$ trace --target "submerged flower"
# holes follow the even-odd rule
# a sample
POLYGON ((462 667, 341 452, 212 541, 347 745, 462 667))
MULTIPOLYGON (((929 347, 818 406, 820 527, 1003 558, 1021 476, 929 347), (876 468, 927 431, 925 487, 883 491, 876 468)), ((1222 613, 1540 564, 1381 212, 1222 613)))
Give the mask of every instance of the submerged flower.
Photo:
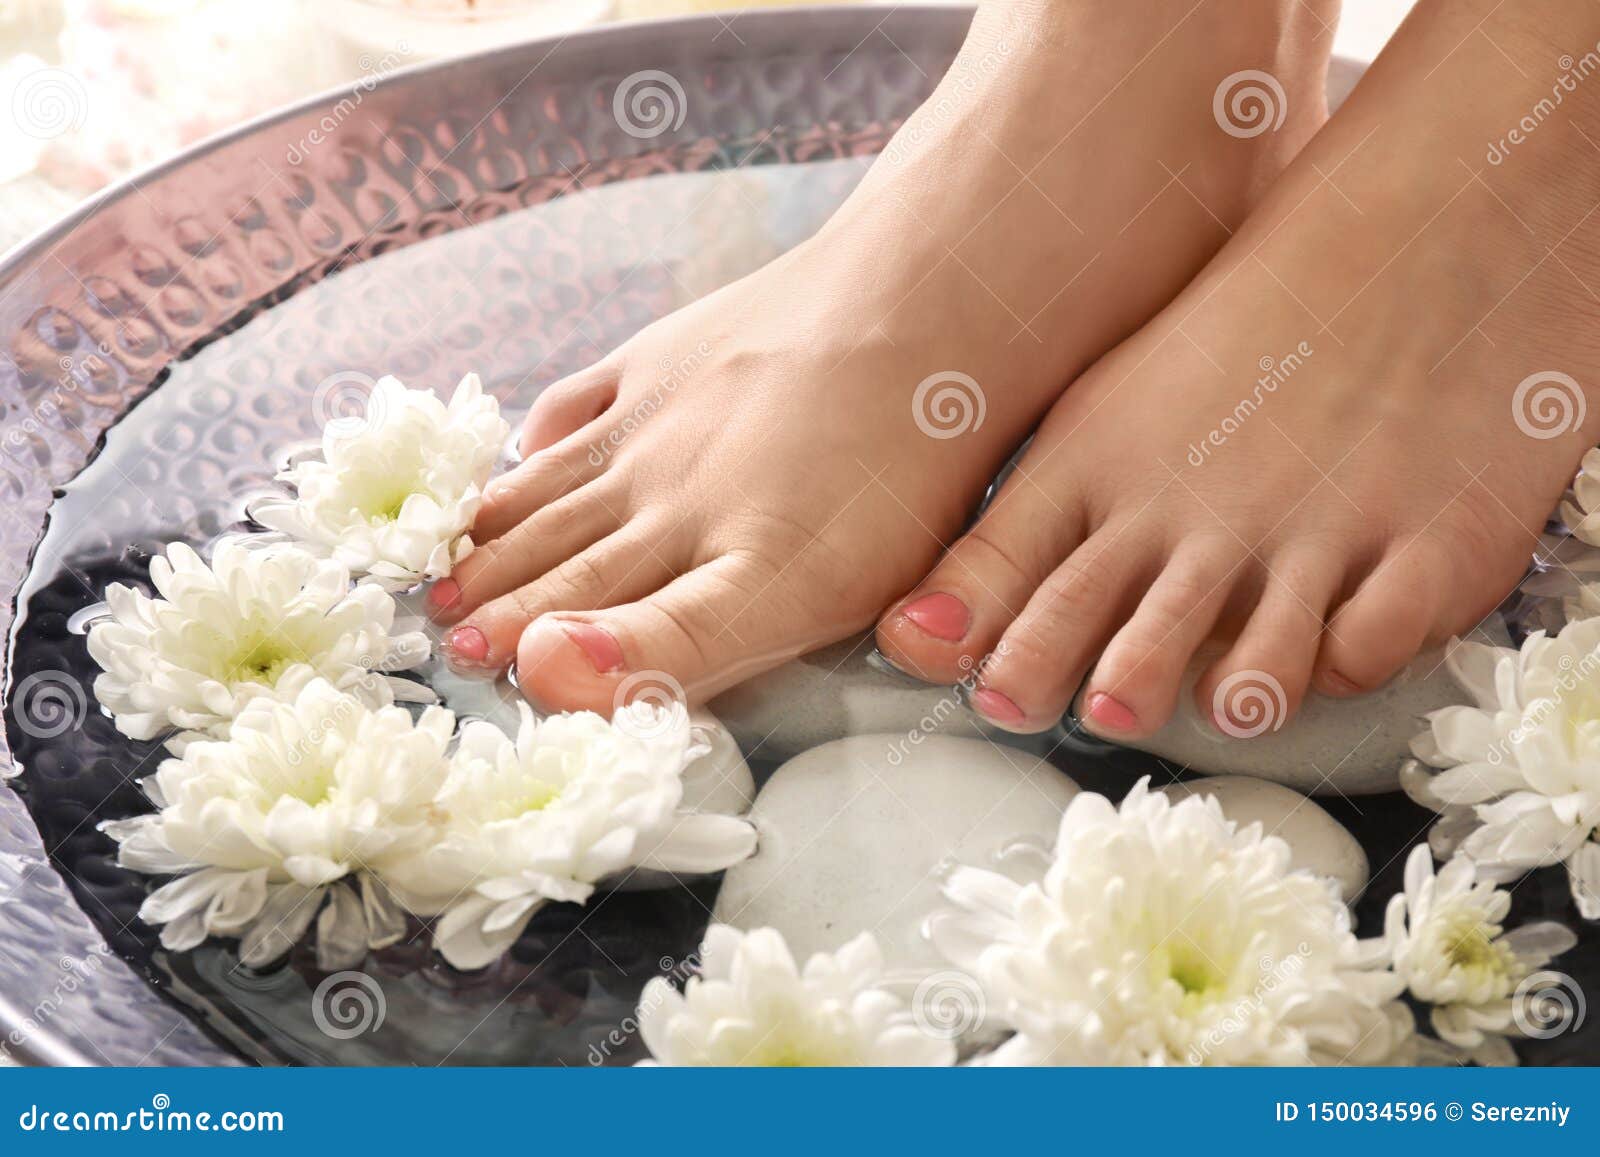
POLYGON ((327 966, 346 966, 369 947, 393 942, 402 932, 401 916, 373 875, 397 857, 428 843, 435 816, 431 803, 444 780, 454 717, 443 708, 429 707, 415 723, 409 710, 392 706, 374 710, 321 679, 313 679, 291 701, 257 699, 236 717, 229 740, 193 742, 141 784, 158 811, 101 825, 119 844, 119 864, 141 872, 178 876, 149 895, 139 912, 147 923, 163 925, 162 944, 175 951, 186 950, 212 935, 241 937, 240 957, 249 966, 265 964, 287 952, 318 914, 319 959, 327 966), (361 894, 346 885, 329 887, 354 876, 361 894))
POLYGON ((232 719, 258 696, 293 698, 312 678, 321 678, 375 707, 400 699, 427 700, 432 696, 418 684, 380 674, 419 665, 429 654, 428 638, 417 630, 396 631, 394 599, 381 589, 351 587, 345 567, 284 544, 254 548, 237 539, 219 543, 209 568, 190 547, 177 542, 150 563, 150 576, 159 598, 114 583, 105 593, 110 615, 94 624, 88 635, 89 653, 103 669, 93 685, 99 702, 115 715, 118 729, 133 739, 151 739, 170 728, 224 736, 232 719))
POLYGON ((1444 814, 1433 835, 1440 857, 1459 851, 1505 879, 1533 868, 1561 863, 1567 865, 1574 899, 1584 919, 1600 919, 1600 846, 1593 841, 1600 818, 1600 618, 1571 623, 1553 637, 1535 631, 1518 650, 1457 641, 1446 658, 1451 670, 1475 704, 1446 707, 1428 715, 1429 730, 1413 741, 1413 753, 1426 765, 1443 770, 1431 775, 1410 764, 1401 780, 1413 799, 1444 814))
POLYGON ((1017 1030, 988 1059, 996 1064, 1186 1065, 1375 1064, 1401 1059, 1411 1037, 1411 1015, 1396 999, 1403 985, 1384 967, 1383 945, 1358 942, 1335 882, 1290 867, 1290 848, 1254 824, 1241 829, 1225 819, 1214 797, 1193 796, 1174 803, 1140 780, 1119 808, 1097 794, 1075 796, 1062 818, 1054 858, 1039 882, 1020 883, 991 871, 960 868, 947 881, 946 894, 960 910, 935 917, 928 928, 936 944, 985 988, 989 1012, 1017 1030))
POLYGON ((1502 935, 1511 897, 1489 881, 1478 881, 1476 866, 1464 856, 1454 857, 1435 877, 1431 849, 1422 845, 1413 849, 1405 865, 1405 891, 1391 898, 1386 915, 1386 934, 1397 973, 1417 999, 1432 1006, 1431 1023, 1440 1037, 1482 1064, 1513 1065, 1517 1060, 1506 1037, 1516 1034, 1516 1004, 1518 985, 1552 958, 1576 945, 1571 930, 1552 922, 1535 923, 1502 935))
POLYGON ((439 841, 389 870, 385 877, 413 912, 439 916, 434 932, 438 949, 453 966, 466 969, 485 967, 512 945, 531 916, 548 901, 585 902, 600 882, 636 867, 691 873, 715 872, 747 857, 754 850, 755 830, 748 822, 731 816, 681 812, 684 767, 709 749, 692 734, 685 708, 640 702, 621 708, 614 722, 589 712, 537 719, 523 705, 521 725, 514 740, 489 723, 474 721, 463 728, 448 780, 437 801, 445 823, 439 841))
POLYGON ((640 1034, 658 1064, 677 1066, 795 1067, 800 1066, 942 1066, 954 1064, 957 1052, 952 1040, 921 1028, 906 1001, 882 987, 884 967, 880 950, 871 933, 863 933, 832 954, 817 953, 799 969, 781 934, 769 927, 745 933, 721 924, 709 927, 701 949, 699 975, 689 979, 682 994, 666 978, 654 978, 643 991, 638 1012, 640 1034))
POLYGON ((374 386, 361 419, 337 419, 324 431, 321 458, 301 461, 278 475, 295 489, 295 497, 265 500, 251 510, 255 520, 393 590, 446 576, 474 547, 468 533, 481 503, 482 490, 510 432, 494 398, 483 393, 477 374, 468 374, 458 385, 447 407, 429 390, 409 390, 393 377, 382 377, 374 386))

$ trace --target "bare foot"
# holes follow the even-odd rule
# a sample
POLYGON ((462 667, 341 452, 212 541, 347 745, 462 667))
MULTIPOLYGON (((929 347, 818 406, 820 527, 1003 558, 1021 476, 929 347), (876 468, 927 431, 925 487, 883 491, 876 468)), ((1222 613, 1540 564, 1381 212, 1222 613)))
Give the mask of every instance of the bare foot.
POLYGON ((973 704, 996 723, 1024 732, 1058 721, 1093 664, 1080 709, 1088 727, 1110 738, 1148 736, 1174 712, 1184 667, 1208 639, 1227 646, 1195 687, 1200 709, 1230 735, 1258 729, 1249 709, 1274 699, 1277 725, 1313 685, 1330 696, 1352 695, 1384 683, 1428 644, 1473 627, 1514 587, 1582 453, 1600 434, 1600 405, 1583 393, 1600 380, 1600 86, 1562 92, 1558 76, 1600 39, 1600 11, 1572 0, 1536 0, 1519 6, 1425 0, 1342 109, 1281 177, 1257 211, 1201 275, 1147 327, 1096 365, 1058 401, 1011 481, 977 526, 879 628, 880 646, 900 664, 940 680, 992 651, 973 704), (956 640, 918 623, 916 607, 961 605, 971 626, 956 640), (1540 125, 1505 152, 1507 131, 1539 108, 1540 125))
POLYGON ((492 487, 477 528, 485 544, 429 598, 456 666, 501 670, 514 661, 521 689, 544 707, 610 710, 632 676, 665 672, 695 701, 795 655, 862 629, 922 575, 965 524, 988 482, 1072 377, 1149 317, 1196 272, 1326 114, 1321 96, 1330 31, 1302 0, 1251 4, 1251 19, 1219 0, 1118 7, 1017 1, 984 9, 950 73, 820 234, 766 268, 652 326, 600 364, 549 389, 537 402, 523 434, 524 463, 492 487), (1249 68, 1297 76, 1277 131, 1227 132, 1212 112, 1222 79, 1249 68))

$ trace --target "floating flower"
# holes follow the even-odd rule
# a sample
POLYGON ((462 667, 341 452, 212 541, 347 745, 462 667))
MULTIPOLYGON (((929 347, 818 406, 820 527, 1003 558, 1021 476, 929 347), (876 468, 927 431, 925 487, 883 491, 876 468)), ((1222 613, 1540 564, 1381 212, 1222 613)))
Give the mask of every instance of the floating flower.
POLYGON ((1477 867, 1465 856, 1456 856, 1435 876, 1431 849, 1421 844, 1413 849, 1405 865, 1405 890, 1391 898, 1386 915, 1386 933, 1396 972, 1416 999, 1433 1006, 1430 1020, 1439 1037, 1483 1065, 1516 1065, 1517 1059, 1506 1037, 1519 1034, 1515 1022, 1518 985, 1554 957, 1576 945, 1572 931, 1554 922, 1535 923, 1502 935, 1511 897, 1492 882, 1477 879, 1477 867))
POLYGON ((393 377, 380 378, 367 398, 364 417, 334 419, 323 433, 321 458, 300 461, 277 476, 295 489, 295 497, 266 500, 252 509, 254 519, 388 588, 399 589, 446 576, 474 547, 468 532, 480 507, 482 490, 510 432, 494 398, 483 393, 477 374, 463 377, 447 406, 430 390, 409 390, 393 377))
POLYGON ((89 653, 104 670, 93 684, 98 701, 115 715, 118 729, 133 739, 150 739, 173 727, 218 737, 225 735, 230 721, 258 696, 293 698, 314 678, 322 678, 376 708, 399 699, 428 701, 432 694, 418 684, 381 674, 415 666, 428 658, 429 642, 419 630, 396 630, 394 599, 381 589, 351 586, 346 568, 285 544, 254 548, 235 538, 219 543, 209 568, 191 548, 179 542, 151 561, 150 574, 158 599, 115 583, 105 592, 110 615, 94 624, 88 636, 89 653))
POLYGON ((1429 730, 1413 741, 1413 753, 1426 765, 1443 770, 1431 775, 1416 764, 1407 765, 1401 781, 1413 799, 1444 814, 1431 837, 1441 859, 1458 850, 1503 880, 1539 866, 1565 863, 1576 905, 1584 919, 1600 919, 1600 846, 1593 841, 1600 818, 1600 618, 1571 622, 1553 637, 1534 631, 1518 650, 1457 641, 1450 649, 1446 663, 1475 704, 1446 707, 1428 715, 1429 730))
POLYGON ((1600 546, 1600 448, 1590 448, 1583 456, 1578 473, 1573 483, 1571 499, 1563 499, 1560 509, 1561 517, 1573 534, 1584 542, 1594 546, 1600 546))
POLYGON ((666 978, 654 978, 643 990, 638 1013, 640 1032, 656 1063, 675 1066, 795 1067, 800 1066, 947 1066, 956 1061, 953 1041, 922 1029, 905 1000, 882 987, 884 967, 880 950, 871 933, 863 933, 832 954, 817 953, 799 969, 782 935, 767 927, 746 934, 726 925, 711 925, 701 948, 699 975, 689 979, 682 994, 666 978))
POLYGON ((1384 945, 1358 942, 1335 882, 1290 867, 1290 849, 1254 824, 1241 829, 1225 819, 1214 797, 1193 796, 1174 803, 1140 780, 1119 808, 1095 793, 1076 795, 1063 815, 1053 861, 1038 882, 1022 883, 990 871, 962 867, 950 876, 945 891, 959 911, 936 916, 928 927, 937 946, 984 987, 988 1010, 1017 1031, 987 1059, 994 1064, 1194 1065, 1371 1064, 1403 1060, 1411 1038, 1411 1015, 1396 998, 1403 986, 1386 967, 1384 945))
POLYGON ((685 708, 640 702, 621 708, 614 722, 589 712, 536 719, 525 706, 515 739, 482 720, 465 725, 438 807, 445 818, 442 836, 434 845, 397 865, 385 876, 411 911, 436 916, 435 941, 447 962, 464 969, 485 967, 509 948, 533 914, 548 901, 585 902, 602 881, 638 867, 686 873, 714 872, 748 857, 755 847, 755 829, 746 821, 729 816, 681 812, 684 768, 710 748, 694 737, 685 708))
POLYGON ((447 774, 453 714, 430 706, 415 723, 408 709, 392 706, 374 710, 322 679, 313 679, 291 700, 257 699, 237 715, 227 741, 194 741, 140 784, 158 811, 101 825, 119 844, 119 865, 143 872, 178 876, 150 894, 140 909, 141 919, 163 927, 161 942, 174 952, 192 948, 209 936, 239 936, 241 961, 250 966, 264 965, 288 952, 318 914, 318 953, 324 967, 348 967, 367 950, 399 939, 403 918, 374 876, 390 861, 429 842, 435 815, 431 804, 447 774))

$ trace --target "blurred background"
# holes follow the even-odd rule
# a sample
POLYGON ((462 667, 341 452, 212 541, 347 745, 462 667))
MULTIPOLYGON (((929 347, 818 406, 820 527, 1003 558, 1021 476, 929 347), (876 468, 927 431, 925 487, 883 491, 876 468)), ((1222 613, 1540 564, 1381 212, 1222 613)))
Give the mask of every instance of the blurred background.
MULTIPOLYGON (((111 182, 158 161, 197 140, 280 105, 341 84, 374 84, 389 72, 440 57, 611 22, 717 12, 724 33, 736 44, 740 14, 783 0, 0 0, 0 252, 10 247, 111 182)), ((1337 51, 1370 60, 1408 9, 1412 0, 1346 0, 1337 51)), ((817 5, 849 3, 853 0, 810 0, 817 5)))

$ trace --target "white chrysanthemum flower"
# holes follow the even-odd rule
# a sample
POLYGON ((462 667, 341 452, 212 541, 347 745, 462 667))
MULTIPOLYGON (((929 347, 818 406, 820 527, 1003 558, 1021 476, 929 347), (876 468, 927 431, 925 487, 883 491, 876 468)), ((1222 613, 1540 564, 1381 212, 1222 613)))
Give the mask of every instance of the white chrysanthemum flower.
POLYGON ((1567 623, 1600 615, 1600 549, 1586 543, 1574 536, 1546 534, 1540 536, 1540 545, 1533 555, 1534 570, 1519 585, 1519 592, 1535 601, 1536 606, 1517 615, 1525 630, 1537 629, 1558 630, 1567 623))
MULTIPOLYGON (((226 540, 218 545, 209 568, 190 547, 177 542, 150 563, 150 576, 159 598, 114 583, 105 593, 110 615, 92 625, 87 639, 90 654, 104 670, 93 684, 98 701, 115 715, 118 729, 133 739, 152 739, 170 728, 222 737, 232 719, 256 696, 290 698, 319 676, 375 708, 400 699, 428 702, 433 696, 421 685, 382 674, 417 666, 430 651, 427 636, 395 621, 396 602, 384 590, 351 586, 346 568, 285 544, 262 548, 245 545, 244 540, 226 540)), ((186 735, 174 742, 180 752, 186 735)))
POLYGON ((725 925, 711 925, 699 953, 699 975, 690 978, 681 994, 666 978, 654 978, 643 990, 638 1011, 639 1030, 656 1063, 674 1066, 789 1067, 806 1066, 948 1066, 956 1061, 954 1042, 920 1027, 906 1001, 883 987, 884 969, 881 952, 872 934, 864 932, 832 954, 817 953, 799 969, 782 935, 769 927, 745 933, 725 925))
POLYGON ((1583 456, 1578 473, 1573 483, 1571 500, 1563 499, 1560 509, 1562 519, 1575 536, 1591 545, 1600 546, 1600 448, 1590 448, 1583 456))
POLYGON ((375 710, 317 678, 290 700, 256 699, 235 718, 229 740, 193 742, 141 784, 157 812, 101 825, 119 844, 119 862, 124 868, 179 877, 152 892, 139 911, 146 923, 164 925, 161 940, 168 949, 185 951, 210 936, 240 937, 242 962, 257 967, 286 953, 318 914, 319 960, 331 967, 349 966, 369 948, 391 943, 403 932, 403 917, 374 877, 386 863, 431 841, 434 798, 446 777, 454 716, 443 708, 429 707, 415 723, 409 710, 395 706, 375 710), (360 893, 339 881, 359 882, 360 893))
POLYGON ((386 879, 413 912, 438 916, 434 940, 446 960, 463 970, 487 966, 509 948, 533 914, 548 901, 586 902, 598 883, 637 867, 684 873, 719 871, 751 855, 756 837, 752 824, 731 816, 681 812, 684 767, 710 749, 694 735, 682 705, 661 706, 640 702, 620 709, 615 723, 588 712, 537 718, 525 707, 515 739, 479 720, 463 727, 449 779, 437 801, 446 821, 439 841, 386 872, 386 879))
POLYGON ((1416 801, 1444 814, 1431 838, 1441 859, 1458 850, 1503 880, 1537 867, 1565 863, 1575 902, 1584 919, 1600 919, 1600 846, 1593 841, 1600 821, 1600 618, 1571 623, 1553 637, 1535 631, 1518 650, 1457 641, 1446 658, 1450 669, 1475 703, 1444 708, 1428 715, 1429 730, 1413 741, 1413 752, 1424 764, 1444 770, 1432 775, 1409 763, 1401 782, 1416 801))
POLYGON ((1440 1037, 1482 1065, 1514 1065, 1518 1062, 1507 1037, 1517 1034, 1514 1002, 1519 983, 1578 942, 1572 931, 1552 921, 1530 924, 1503 935, 1503 924, 1510 907, 1510 894, 1477 877, 1477 867, 1465 856, 1456 856, 1435 876, 1431 848, 1421 844, 1412 850, 1405 866, 1405 890, 1391 898, 1386 915, 1386 933, 1396 972, 1417 999, 1432 1006, 1431 1023, 1440 1037))
POLYGON ((371 391, 363 418, 337 419, 324 430, 321 459, 304 459, 278 475, 294 487, 295 497, 266 500, 251 509, 254 519, 388 588, 399 589, 444 577, 474 548, 469 531, 481 503, 482 492, 510 431, 493 397, 483 393, 477 374, 466 375, 446 406, 431 390, 409 390, 393 377, 380 378, 371 391))
POLYGON ((1197 795, 1174 803, 1140 780, 1119 808, 1092 792, 1076 795, 1063 815, 1053 861, 1038 882, 1022 883, 990 871, 962 867, 950 876, 945 891, 960 911, 936 915, 928 927, 937 946, 985 989, 988 1013, 1017 1031, 985 1060, 992 1064, 1199 1065, 1375 1064, 1404 1060, 1413 1034, 1410 1014, 1396 998, 1403 987, 1388 968, 1384 943, 1359 942, 1335 882, 1290 867, 1290 849, 1256 824, 1240 829, 1224 817, 1214 797, 1197 795))

